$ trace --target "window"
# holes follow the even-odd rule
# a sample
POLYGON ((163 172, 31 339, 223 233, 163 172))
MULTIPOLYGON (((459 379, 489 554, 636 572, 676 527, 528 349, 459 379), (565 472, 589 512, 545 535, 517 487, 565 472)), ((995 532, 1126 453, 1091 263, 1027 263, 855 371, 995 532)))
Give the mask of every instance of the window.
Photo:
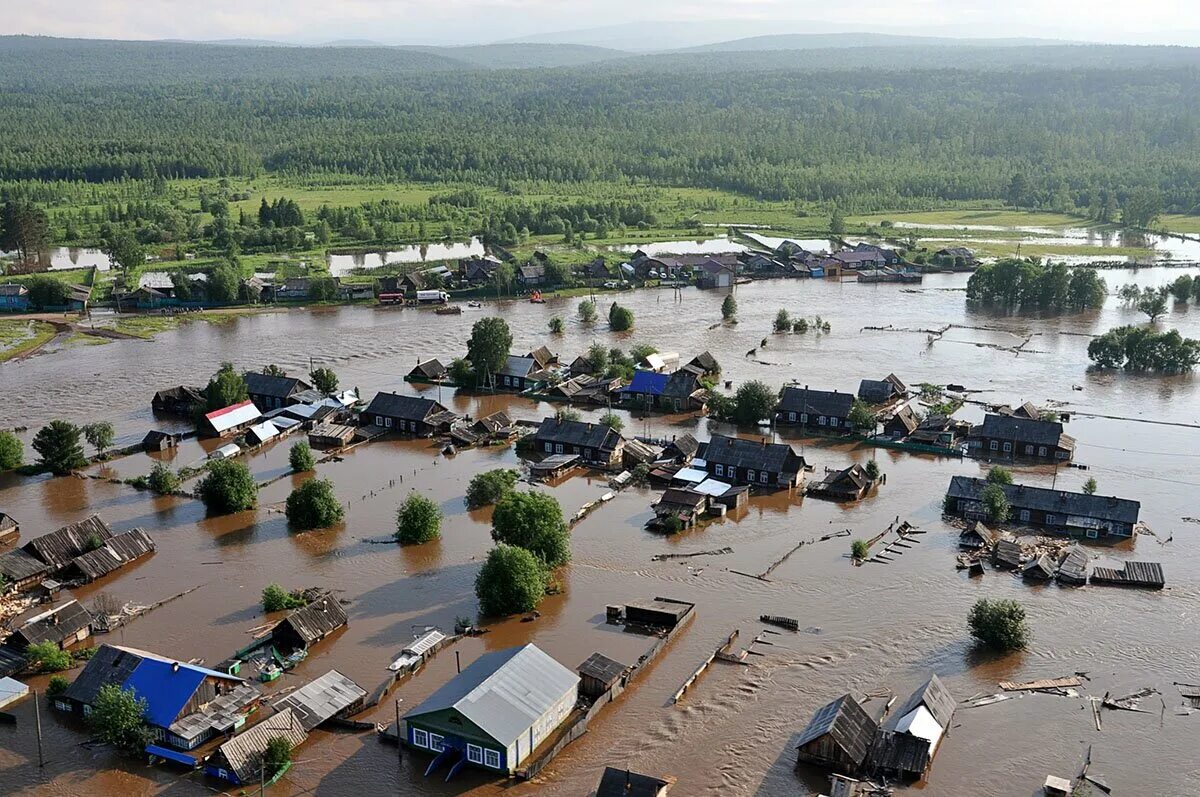
POLYGON ((1087 529, 1086 536, 1090 539, 1094 539, 1098 538, 1099 534, 1098 530, 1094 529, 1087 529))
POLYGON ((827 425, 827 420, 826 416, 821 415, 823 416, 819 416, 818 421, 819 425, 823 426, 827 425))
POLYGON ((747 469, 747 479, 750 481, 756 481, 756 471, 752 469, 747 469))
POLYGON ((385 418, 385 426, 390 428, 393 424, 393 419, 391 418, 385 418))
POLYGON ((384 417, 377 415, 375 418, 375 426, 384 426, 384 417))
POLYGON ((1046 525, 1054 525, 1057 523, 1057 519, 1055 515, 1051 514, 1047 514, 1045 519, 1046 525))
POLYGON ((70 704, 64 701, 59 700, 55 700, 54 703, 55 708, 59 710, 64 711, 70 712, 71 708, 70 704))
POLYGON ((1030 519, 1030 514, 1029 510, 1020 510, 1019 517, 1022 522, 1028 522, 1030 519))
POLYGON ((1044 446, 1040 446, 1038 450, 1038 455, 1044 458, 1047 454, 1047 448, 1044 446))
POLYGON ((436 751, 441 751, 443 748, 443 743, 444 737, 435 733, 429 733, 429 749, 436 751))
POLYGON ((429 747, 429 734, 424 730, 413 728, 413 744, 418 747, 425 748, 429 747))
POLYGON ((499 769, 501 765, 499 752, 489 749, 484 749, 485 759, 485 765, 491 768, 499 769))
POLYGON ((410 421, 410 425, 411 431, 416 432, 418 429, 418 425, 416 421, 410 421))
POLYGON ((794 412, 790 412, 789 411, 788 416, 789 421, 794 422, 797 420, 797 414, 794 412))
POLYGON ((1003 443, 1003 449, 1006 454, 1012 451, 1012 443, 1008 442, 1003 443))
POLYGON ((556 443, 555 448, 556 453, 561 454, 563 453, 563 445, 561 444, 557 444, 556 443))
POLYGON ((483 751, 481 747, 477 745, 468 743, 467 748, 467 758, 470 763, 481 764, 483 763, 483 751))
POLYGON ((998 450, 998 441, 992 440, 989 445, 990 450, 994 451, 998 450))
POLYGON ((585 459, 591 460, 593 457, 593 453, 592 449, 588 448, 584 452, 585 459))
POLYGON ((718 476, 724 476, 724 466, 721 464, 715 464, 715 474, 718 476))
POLYGON ((1032 455, 1034 452, 1034 446, 1030 445, 1026 445, 1025 449, 1025 453, 1028 455, 1032 455))
POLYGON ((546 442, 544 445, 544 449, 547 453, 551 453, 553 450, 553 444, 550 442, 546 442))
POLYGON ((765 471, 759 473, 759 481, 764 484, 768 483, 768 473, 765 471))

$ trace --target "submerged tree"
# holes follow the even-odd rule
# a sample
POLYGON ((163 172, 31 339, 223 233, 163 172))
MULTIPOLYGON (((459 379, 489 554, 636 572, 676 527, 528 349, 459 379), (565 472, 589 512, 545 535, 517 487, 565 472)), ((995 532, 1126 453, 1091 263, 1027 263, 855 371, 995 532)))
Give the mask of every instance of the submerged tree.
POLYGON ((538 492, 509 492, 497 502, 493 515, 493 526, 492 537, 496 542, 520 547, 529 551, 550 567, 558 567, 571 559, 570 535, 558 501, 552 496, 538 492))
POLYGON ((722 316, 725 321, 732 321, 736 319, 737 309, 737 302, 733 295, 729 294, 724 298, 721 309, 722 316))
POLYGON ((491 550, 475 581, 475 589, 481 612, 486 616, 501 616, 534 610, 544 596, 549 575, 544 563, 525 548, 501 544, 491 550))
POLYGON ((56 475, 64 475, 76 469, 84 467, 87 463, 80 440, 81 436, 79 428, 69 422, 61 420, 54 420, 37 432, 32 442, 32 446, 39 455, 41 465, 56 475))
POLYGON ((82 431, 85 438, 93 447, 99 455, 103 456, 104 451, 112 446, 115 436, 115 430, 112 423, 107 422, 94 422, 84 426, 82 431))
POLYGON ((258 487, 248 467, 243 463, 231 460, 219 460, 208 464, 208 474, 197 484, 197 493, 210 512, 217 514, 226 514, 250 509, 256 504, 258 487))
POLYGON ((985 647, 998 652, 1009 652, 1025 648, 1030 638, 1030 633, 1024 608, 1014 600, 1004 599, 993 600, 984 598, 977 601, 969 612, 968 623, 972 636, 985 647))
POLYGON ((397 529, 394 535, 397 541, 403 544, 422 544, 437 539, 440 535, 440 525, 442 518, 442 513, 437 503, 422 495, 413 491, 402 503, 397 512, 397 529))
POLYGON ((334 493, 332 482, 327 479, 312 478, 290 492, 286 502, 285 513, 290 525, 297 530, 305 530, 329 527, 342 520, 345 511, 334 493))
POLYGON ((497 468, 477 474, 472 478, 467 488, 465 499, 468 507, 477 508, 495 503, 514 488, 520 477, 519 471, 509 468, 497 468))

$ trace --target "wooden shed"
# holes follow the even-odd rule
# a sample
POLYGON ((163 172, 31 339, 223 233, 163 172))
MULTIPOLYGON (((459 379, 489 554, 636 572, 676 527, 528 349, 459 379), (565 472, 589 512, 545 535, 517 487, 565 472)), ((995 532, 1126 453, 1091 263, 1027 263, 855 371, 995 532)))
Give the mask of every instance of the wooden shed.
POLYGON ((580 665, 577 671, 580 677, 580 693, 586 696, 594 698, 599 697, 612 688, 628 670, 627 666, 597 652, 592 654, 587 660, 580 665))
POLYGON ((49 567, 44 562, 20 548, 0 554, 0 575, 12 590, 25 591, 37 585, 49 572, 49 567))
POLYGON ((348 618, 344 609, 335 597, 326 593, 304 607, 295 610, 273 628, 270 637, 271 642, 280 652, 306 649, 348 623, 348 618))
POLYGON ((4 512, 0 512, 0 545, 16 539, 19 535, 19 523, 12 517, 4 512))
POLYGON ((144 530, 136 528, 111 537, 104 545, 75 558, 62 571, 64 578, 88 583, 116 571, 125 565, 150 554, 157 550, 154 541, 144 530))
POLYGON ((857 772, 865 760, 877 730, 877 724, 861 707, 850 694, 845 694, 817 711, 801 736, 797 748, 798 762, 813 764, 847 774, 857 772))

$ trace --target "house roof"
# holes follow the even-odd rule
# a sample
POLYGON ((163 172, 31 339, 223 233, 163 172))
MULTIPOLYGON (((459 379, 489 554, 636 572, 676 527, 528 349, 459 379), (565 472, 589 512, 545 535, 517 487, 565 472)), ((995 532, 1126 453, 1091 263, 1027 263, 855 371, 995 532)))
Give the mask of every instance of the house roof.
POLYGON ((406 720, 452 708, 507 748, 542 718, 563 696, 577 689, 579 677, 532 644, 483 655, 405 716, 406 720))
POLYGON ((937 251, 935 254, 939 255, 956 257, 973 258, 973 251, 964 247, 948 247, 937 251))
POLYGON ((259 777, 257 761, 273 738, 280 737, 287 739, 293 748, 301 744, 307 739, 307 734, 298 718, 289 707, 269 717, 230 739, 219 747, 218 751, 241 782, 251 782, 259 777))
POLYGON ((447 367, 436 358, 420 362, 410 371, 410 376, 424 376, 430 378, 438 378, 447 374, 447 367))
POLYGON ((344 609, 336 598, 330 595, 326 595, 292 612, 275 627, 290 626, 307 645, 322 638, 332 631, 346 624, 349 621, 344 609))
POLYGON ((204 416, 209 425, 217 432, 221 433, 256 420, 261 417, 261 413, 251 400, 246 401, 208 413, 204 416))
POLYGON ((673 784, 673 780, 633 772, 629 770, 606 766, 594 797, 659 797, 673 784))
POLYGON ((83 554, 72 560, 67 567, 77 570, 86 581, 92 581, 117 570, 122 566, 154 551, 156 547, 151 537, 143 529, 137 528, 116 535, 107 540, 103 546, 83 554))
POLYGON ((911 433, 917 430, 920 425, 920 421, 910 406, 906 405, 896 411, 888 423, 894 422, 903 426, 907 433, 911 433))
POLYGON ((91 614, 76 600, 71 600, 58 606, 30 617, 14 630, 13 634, 29 646, 47 641, 59 644, 65 639, 90 626, 92 619, 91 614))
POLYGON ((899 725, 902 720, 919 707, 926 707, 940 726, 944 729, 948 728, 955 712, 956 703, 953 697, 934 673, 927 681, 914 691, 902 706, 891 714, 888 720, 883 723, 883 727, 888 730, 900 730, 899 725))
POLYGON ((691 509, 698 509, 704 506, 707 501, 707 495, 685 488, 668 488, 656 504, 661 505, 679 506, 691 509))
POLYGON ((851 760, 861 763, 865 759, 877 727, 876 723, 861 707, 850 694, 845 694, 817 711, 797 742, 797 747, 802 747, 829 733, 837 745, 851 760))
POLYGON ((299 391, 311 389, 311 385, 298 378, 277 376, 263 373, 250 371, 243 375, 249 394, 267 396, 277 398, 286 398, 299 391))
POLYGON ((334 669, 294 691, 275 703, 276 710, 292 709, 300 721, 305 731, 310 731, 322 723, 344 711, 366 696, 367 692, 345 675, 334 669))
POLYGON ((674 450, 684 457, 691 458, 695 456, 699 449, 699 444, 695 437, 689 433, 685 433, 677 436, 666 446, 667 450, 674 450))
POLYGON ((661 392, 661 396, 673 398, 688 398, 701 388, 697 374, 689 370, 681 370, 670 374, 661 392))
POLYGON ((621 389, 621 393, 632 393, 655 396, 662 394, 668 383, 669 375, 645 370, 636 370, 629 385, 621 389))
POLYGON ((154 400, 158 402, 178 402, 182 401, 196 404, 200 404, 204 402, 204 388, 184 386, 183 385, 157 391, 154 396, 154 400))
POLYGON ((139 278, 138 283, 138 288, 147 288, 155 290, 168 289, 174 289, 174 284, 170 273, 163 271, 144 272, 139 278))
POLYGON ((229 690, 223 692, 205 705, 203 709, 186 714, 170 725, 168 729, 174 735, 187 740, 195 740, 212 730, 227 732, 233 730, 245 708, 261 696, 261 691, 257 686, 250 683, 239 683, 229 690))
POLYGON ((853 394, 834 391, 813 390, 806 387, 787 386, 783 390, 778 407, 780 412, 793 412, 845 418, 849 416, 854 399, 853 394))
POLYGON ((528 353, 526 356, 532 359, 536 362, 538 368, 543 368, 557 361, 557 357, 547 346, 543 345, 528 353))
POLYGON ((61 567, 74 558, 88 552, 90 543, 97 539, 104 542, 112 538, 112 531, 98 515, 92 515, 84 520, 65 526, 53 532, 30 540, 22 547, 25 551, 55 568, 61 567))
POLYGON ((17 283, 9 283, 5 284, 0 284, 0 296, 23 296, 28 294, 28 289, 24 285, 17 283))
POLYGON ((541 265, 530 264, 517 267, 517 272, 519 277, 524 280, 539 279, 543 277, 545 273, 545 266, 541 265))
POLYGON ((708 373, 718 372, 720 370, 718 361, 710 352, 705 351, 693 357, 687 365, 696 366, 708 373))
POLYGON ((271 439, 279 434, 279 429, 272 420, 267 420, 251 426, 246 430, 246 434, 255 438, 262 442, 271 439))
MULTIPOLYGON (((1028 509, 1065 515, 1131 524, 1136 523, 1140 512, 1140 503, 1132 500, 1014 484, 1001 486, 1011 506, 1017 509, 1028 509)), ((988 485, 985 479, 962 476, 953 476, 947 493, 951 498, 972 501, 979 501, 983 491, 988 485)))
POLYGON ((500 370, 496 372, 498 376, 504 376, 527 377, 535 370, 539 367, 536 361, 531 357, 521 357, 509 355, 500 370))
POLYGON ((379 392, 372 400, 370 404, 364 412, 370 415, 379 415, 413 421, 424 421, 430 416, 438 412, 448 411, 443 405, 431 399, 421 397, 407 396, 386 392, 379 392))
POLYGON ((0 575, 10 582, 22 581, 49 571, 49 566, 40 560, 21 549, 17 549, 0 554, 0 575))
POLYGON ((1014 415, 987 414, 983 424, 973 430, 973 434, 981 437, 1013 441, 1020 444, 1032 444, 1042 446, 1056 446, 1071 450, 1075 447, 1075 439, 1064 433, 1060 422, 1026 418, 1014 415))
POLYGON ((777 473, 798 473, 805 463, 804 458, 795 452, 791 445, 780 443, 767 443, 715 434, 705 448, 703 455, 707 462, 713 464, 731 465, 741 468, 750 468, 777 473))
POLYGON ((581 676, 590 677, 607 684, 613 684, 628 669, 628 665, 623 664, 600 653, 594 653, 578 667, 578 672, 581 676))
POLYGON ((0 532, 5 531, 9 529, 16 528, 19 526, 18 522, 11 516, 4 512, 0 512, 0 532))
POLYGON ((862 379, 857 392, 858 397, 866 401, 873 403, 881 403, 890 399, 895 391, 893 384, 886 380, 882 380, 862 379))
POLYGON ((606 425, 580 421, 565 420, 549 417, 542 420, 536 435, 536 441, 557 443, 601 450, 614 450, 622 438, 617 432, 606 425))
POLYGON ((828 473, 821 483, 823 487, 827 488, 835 487, 843 489, 847 488, 860 491, 870 485, 870 480, 867 476, 864 468, 859 463, 854 463, 846 468, 828 473))

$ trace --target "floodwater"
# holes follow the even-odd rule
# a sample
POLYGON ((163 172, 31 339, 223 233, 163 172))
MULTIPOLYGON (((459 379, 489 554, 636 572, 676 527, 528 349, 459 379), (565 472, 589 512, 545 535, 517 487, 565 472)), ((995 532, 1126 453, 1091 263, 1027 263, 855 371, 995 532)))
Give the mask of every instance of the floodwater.
MULTIPOLYGON (((532 641, 571 668, 596 650, 630 663, 649 645, 603 624, 604 605, 662 595, 696 602, 696 618, 620 699, 533 784, 509 784, 466 770, 449 783, 422 777, 429 758, 380 744, 370 733, 317 732, 272 794, 586 795, 606 764, 677 776, 680 795, 804 795, 824 789, 820 773, 794 770, 794 742, 815 709, 847 690, 908 692, 936 671, 958 698, 999 691, 995 682, 1089 672, 1088 695, 1125 694, 1150 685, 1163 693, 1146 704, 1151 713, 1107 712, 1098 733, 1085 700, 1034 694, 958 713, 922 791, 931 797, 1034 794, 1048 774, 1074 776, 1091 746, 1093 772, 1103 773, 1116 794, 1200 795, 1195 759, 1200 716, 1180 716, 1176 682, 1200 682, 1200 525, 1182 520, 1197 512, 1200 382, 1190 376, 1159 378, 1087 371, 1087 335, 1143 319, 1113 298, 1100 312, 1042 319, 966 309, 965 275, 932 275, 916 287, 811 281, 768 281, 737 287, 739 325, 719 326, 722 292, 644 290, 619 297, 636 315, 636 331, 619 335, 575 321, 578 298, 492 304, 451 317, 414 309, 336 308, 242 316, 221 326, 190 323, 150 341, 122 341, 0 364, 0 427, 37 426, 53 418, 113 421, 123 444, 170 423, 152 418, 148 403, 155 388, 202 381, 225 359, 249 369, 273 363, 300 374, 313 362, 334 368, 348 387, 410 391, 402 377, 419 358, 460 353, 474 321, 492 312, 507 318, 520 353, 544 342, 569 359, 595 341, 627 347, 640 341, 687 355, 710 349, 735 385, 750 378, 854 391, 860 379, 895 372, 908 382, 957 382, 995 401, 1060 401, 1076 412, 1068 426, 1087 470, 1019 467, 1018 481, 1076 489, 1092 475, 1102 491, 1142 501, 1142 518, 1157 533, 1096 554, 1163 562, 1170 588, 1159 593, 1029 586, 996 570, 974 580, 955 570, 956 532, 940 519, 940 499, 952 474, 982 474, 985 464, 794 438, 817 471, 875 457, 889 478, 876 496, 849 507, 784 493, 756 498, 740 514, 667 540, 642 530, 654 492, 628 489, 573 529, 573 561, 561 574, 563 593, 546 599, 535 622, 508 620, 442 654, 367 716, 380 722, 415 704, 454 674, 456 649, 465 665, 486 651, 532 641), (1017 598, 1027 606, 1035 638, 1028 652, 994 658, 973 651, 963 622, 969 605, 980 596, 1017 598), (760 572, 799 542, 845 528, 865 539, 899 516, 929 532, 892 564, 851 567, 845 537, 804 546, 763 582, 731 571, 760 572), (762 613, 793 615, 807 632, 774 636, 746 666, 716 663, 678 706, 668 700, 686 677, 736 627, 745 642, 759 632, 762 613), (828 335, 771 335, 770 321, 779 308, 832 323, 828 335), (652 562, 653 554, 724 548, 732 555, 652 562), (544 331, 555 313, 569 320, 560 339, 544 331), (961 324, 931 344, 922 329, 961 324), (1022 354, 1008 350, 1033 333, 1022 354), (908 331, 864 331, 889 324, 908 331)), ((199 585, 104 640, 215 663, 244 644, 263 619, 258 597, 266 583, 330 587, 349 603, 350 626, 319 645, 297 671, 270 686, 277 690, 335 667, 372 691, 413 630, 475 614, 472 580, 490 545, 488 511, 467 512, 461 502, 469 477, 483 469, 518 463, 512 449, 467 451, 446 459, 431 441, 375 441, 319 468, 348 506, 345 524, 319 532, 291 535, 278 508, 301 477, 287 476, 263 489, 257 510, 210 519, 195 500, 156 497, 99 479, 0 476, 0 508, 18 518, 26 538, 98 512, 118 530, 143 526, 159 543, 155 555, 75 594, 87 604, 100 592, 145 604, 199 585), (397 504, 414 488, 439 501, 446 516, 440 541, 412 549, 370 543, 390 533, 397 504)), ((6 794, 202 795, 220 784, 81 747, 85 730, 51 711, 43 711, 47 765, 39 771, 31 701, 16 707, 17 726, 0 726, 0 781, 6 794)), ((467 397, 427 387, 453 410, 481 415, 504 407, 520 418, 541 419, 553 407, 509 396, 467 397)), ((627 418, 626 433, 709 435, 720 428, 703 418, 627 418)), ((608 490, 602 480, 577 477, 549 490, 568 514, 608 490)), ((286 474, 286 439, 253 456, 249 465, 261 482, 286 474)), ((1167 283, 1180 270, 1148 268, 1104 274, 1110 285, 1167 283)), ((1200 313, 1177 304, 1161 323, 1200 338, 1200 313)), ((138 454, 103 468, 123 478, 147 471, 151 456, 138 454)), ((176 466, 202 457, 205 446, 192 441, 173 455, 176 466)))
MULTIPOLYGON (((67 270, 96 267, 103 272, 111 269, 111 260, 108 255, 101 250, 92 248, 70 247, 60 247, 51 247, 41 255, 42 265, 50 270, 67 270)), ((0 252, 0 258, 15 256, 13 252, 0 252)))
MULTIPOLYGON (((941 237, 921 238, 926 243, 962 244, 968 246, 972 243, 995 244, 1020 244, 1051 246, 1086 246, 1106 248, 1145 247, 1151 250, 1152 257, 1158 260, 1200 262, 1200 240, 1193 236, 1182 238, 1159 234, 1119 230, 1101 230, 1087 227, 1055 228, 1032 226, 958 225, 938 225, 907 222, 894 222, 895 228, 937 231, 941 237), (1022 235, 993 239, 975 236, 967 238, 949 236, 955 231, 975 233, 1018 233, 1022 235)), ((1106 259, 1133 260, 1125 256, 1111 258, 1075 256, 1077 261, 1084 262, 1106 259)))
POLYGON ((704 254, 727 254, 747 251, 748 247, 727 236, 725 237, 707 238, 692 240, 663 241, 650 243, 632 244, 599 245, 594 248, 602 252, 631 253, 641 250, 650 256, 704 254))
POLYGON ((472 238, 466 242, 431 243, 405 246, 393 250, 350 254, 331 254, 326 257, 330 271, 333 276, 342 276, 358 269, 375 269, 390 263, 415 263, 434 262, 485 255, 485 249, 480 239, 472 238))

